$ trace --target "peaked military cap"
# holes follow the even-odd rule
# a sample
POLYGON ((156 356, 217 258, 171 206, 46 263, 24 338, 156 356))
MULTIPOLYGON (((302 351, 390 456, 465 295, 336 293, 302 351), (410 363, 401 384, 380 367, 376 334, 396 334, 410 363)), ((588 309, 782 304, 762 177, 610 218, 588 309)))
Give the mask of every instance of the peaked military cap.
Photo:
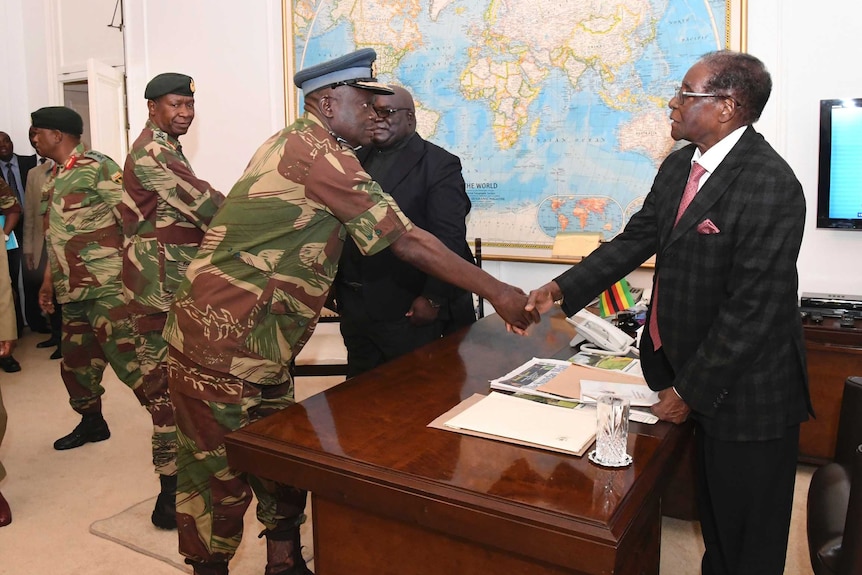
POLYGON ((321 88, 342 85, 348 85, 382 94, 393 94, 392 90, 385 85, 377 82, 374 76, 373 63, 376 59, 377 55, 375 50, 371 48, 364 48, 337 58, 315 65, 297 72, 294 77, 294 83, 305 95, 321 88))
POLYGON ((144 97, 148 100, 153 100, 167 94, 175 94, 189 97, 194 96, 195 88, 193 79, 189 76, 178 73, 163 73, 156 76, 150 80, 145 89, 144 97))
POLYGON ((83 132, 83 121, 81 116, 76 112, 70 108, 62 106, 50 106, 41 108, 31 113, 31 120, 33 128, 39 128, 56 130, 77 136, 80 136, 83 132))

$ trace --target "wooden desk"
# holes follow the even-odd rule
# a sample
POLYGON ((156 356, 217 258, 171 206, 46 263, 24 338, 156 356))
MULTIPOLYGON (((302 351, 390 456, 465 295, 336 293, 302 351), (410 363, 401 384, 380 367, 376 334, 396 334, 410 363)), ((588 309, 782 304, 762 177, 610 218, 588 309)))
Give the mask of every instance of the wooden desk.
POLYGON ((857 319, 853 328, 841 327, 839 319, 827 317, 819 324, 809 320, 803 321, 811 398, 816 417, 802 424, 800 430, 800 460, 809 463, 822 464, 832 460, 835 453, 838 423, 845 380, 848 376, 862 375, 862 320, 857 319))
POLYGON ((567 357, 572 329, 561 317, 546 318, 525 338, 506 333, 502 321, 495 314, 464 330, 353 379, 227 436, 227 454, 232 467, 312 491, 315 565, 317 575, 368 574, 428 575, 522 573, 555 575, 581 573, 658 574, 661 523, 660 490, 669 482, 676 460, 691 440, 691 429, 660 422, 653 426, 632 423, 628 449, 635 462, 623 470, 608 470, 593 465, 584 457, 568 456, 426 427, 429 422, 475 392, 488 393, 490 379, 506 373, 532 357, 567 357))

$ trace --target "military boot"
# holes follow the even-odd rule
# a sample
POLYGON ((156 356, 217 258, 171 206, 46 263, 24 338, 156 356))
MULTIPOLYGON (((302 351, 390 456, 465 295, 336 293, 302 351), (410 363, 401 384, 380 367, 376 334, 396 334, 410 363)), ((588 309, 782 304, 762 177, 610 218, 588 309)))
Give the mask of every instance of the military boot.
POLYGON ((55 450, 66 450, 79 447, 89 442, 96 442, 107 440, 110 436, 110 432, 108 426, 101 413, 94 414, 84 414, 81 421, 71 433, 61 438, 54 442, 53 446, 55 450))
POLYGON ((299 528, 298 526, 286 532, 279 533, 263 532, 267 539, 267 562, 264 575, 313 575, 313 571, 309 570, 301 554, 301 549, 299 528))
POLYGON ((187 559, 185 562, 193 566, 193 571, 194 575, 229 575, 228 567, 228 563, 224 562, 213 562, 209 563, 199 562, 195 562, 187 559))
POLYGON ((176 518, 176 497, 177 475, 170 476, 160 475, 161 491, 158 496, 154 509, 151 516, 151 520, 154 525, 162 529, 176 529, 177 525, 176 518))

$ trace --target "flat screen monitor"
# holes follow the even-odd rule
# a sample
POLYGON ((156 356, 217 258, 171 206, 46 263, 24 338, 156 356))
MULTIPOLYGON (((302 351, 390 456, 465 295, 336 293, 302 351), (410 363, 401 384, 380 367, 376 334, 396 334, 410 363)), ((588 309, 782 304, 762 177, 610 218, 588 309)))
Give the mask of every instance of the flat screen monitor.
POLYGON ((862 98, 857 99, 832 99, 820 101, 819 174, 818 189, 817 228, 844 229, 855 230, 862 229, 862 98))

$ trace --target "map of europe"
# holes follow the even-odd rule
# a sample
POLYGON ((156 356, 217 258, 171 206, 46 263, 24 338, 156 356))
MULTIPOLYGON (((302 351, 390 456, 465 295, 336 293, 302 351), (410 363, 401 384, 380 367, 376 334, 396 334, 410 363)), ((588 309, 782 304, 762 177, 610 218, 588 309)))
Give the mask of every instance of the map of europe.
POLYGON ((631 215, 639 209, 663 158, 675 147, 670 135, 667 104, 688 68, 705 52, 724 48, 726 0, 293 0, 294 51, 297 70, 363 47, 377 50, 376 74, 381 81, 405 86, 413 94, 417 109, 417 132, 460 157, 472 208, 468 222, 468 238, 481 237, 486 245, 549 248, 558 233, 595 232, 607 240, 620 233, 631 215))

